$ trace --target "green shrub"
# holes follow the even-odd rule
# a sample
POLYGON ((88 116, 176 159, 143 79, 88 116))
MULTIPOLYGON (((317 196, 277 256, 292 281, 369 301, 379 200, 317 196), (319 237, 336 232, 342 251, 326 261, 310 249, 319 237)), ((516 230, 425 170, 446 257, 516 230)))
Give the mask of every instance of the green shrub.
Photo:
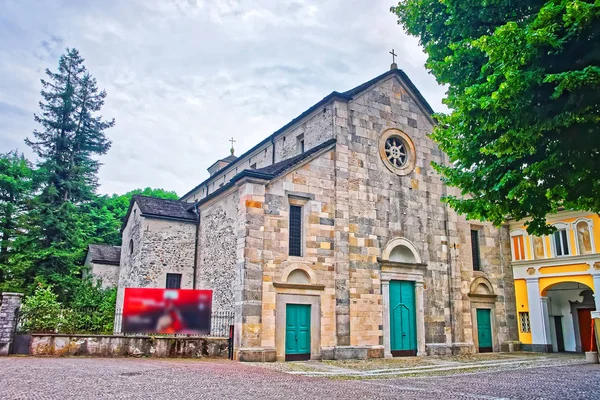
POLYGON ((23 319, 22 329, 30 332, 49 333, 55 333, 60 324, 61 316, 61 305, 57 299, 57 295, 52 290, 52 286, 45 286, 47 287, 38 286, 33 295, 26 297, 21 310, 21 315, 23 319))
POLYGON ((94 283, 88 280, 83 280, 75 287, 73 297, 67 307, 58 302, 57 296, 52 290, 52 286, 38 287, 33 295, 26 297, 21 312, 23 320, 22 330, 34 333, 97 334, 112 334, 113 329, 116 299, 116 289, 102 289, 99 283, 94 283))

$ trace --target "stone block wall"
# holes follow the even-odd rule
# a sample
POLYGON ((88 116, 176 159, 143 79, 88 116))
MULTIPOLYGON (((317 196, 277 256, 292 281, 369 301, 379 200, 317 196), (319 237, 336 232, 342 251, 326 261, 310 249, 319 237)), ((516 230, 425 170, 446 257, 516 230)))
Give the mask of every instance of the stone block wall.
POLYGON ((18 315, 21 305, 23 294, 6 292, 2 294, 0 308, 0 356, 7 356, 10 352, 14 337, 18 320, 18 315))
POLYGON ((71 356, 104 357, 125 357, 129 356, 138 357, 179 358, 228 358, 228 342, 226 338, 185 338, 163 337, 111 335, 73 335, 51 334, 33 334, 29 354, 33 356, 71 356))
POLYGON ((320 347, 331 347, 336 345, 335 306, 334 239, 334 166, 335 150, 329 150, 284 176, 269 183, 265 188, 264 217, 264 247, 262 253, 263 268, 262 285, 262 313, 263 329, 261 339, 261 347, 276 347, 276 300, 278 294, 294 294, 300 296, 318 296, 320 300, 320 347), (300 257, 289 255, 289 204, 303 206, 304 248, 300 257), (322 289, 315 290, 309 287, 275 287, 274 283, 288 283, 287 278, 289 274, 298 269, 304 271, 308 277, 307 285, 323 285, 322 289))
POLYGON ((121 254, 117 300, 117 309, 122 309, 124 297, 124 289, 128 287, 145 288, 166 288, 166 273, 177 273, 182 274, 181 289, 193 289, 194 271, 194 256, 197 224, 193 222, 157 219, 142 216, 136 204, 134 204, 129 220, 123 232, 123 242, 121 254))
POLYGON ((393 75, 347 104, 340 102, 334 103, 337 150, 336 167, 338 171, 337 182, 337 209, 339 232, 336 243, 339 253, 336 263, 340 281, 339 286, 346 283, 349 293, 351 344, 381 344, 383 333, 381 327, 371 323, 364 327, 366 321, 381 321, 381 296, 379 264, 377 260, 386 244, 393 238, 403 237, 415 245, 424 263, 428 265, 425 277, 426 342, 447 342, 446 327, 450 325, 448 283, 448 247, 442 245, 449 240, 445 230, 446 210, 440 200, 443 189, 441 181, 431 166, 431 161, 442 162, 441 152, 428 136, 433 127, 431 120, 419 107, 405 87, 393 75), (388 128, 396 128, 407 134, 413 142, 416 150, 415 168, 409 175, 397 176, 386 167, 380 157, 379 144, 382 133, 388 128), (348 275, 342 276, 344 260, 348 260, 348 275))
POLYGON ((233 289, 236 278, 237 226, 238 208, 238 193, 235 189, 233 192, 221 198, 214 203, 200 207, 200 221, 198 242, 197 273, 197 289, 213 289, 213 311, 234 311, 234 298, 233 289))
POLYGON ((306 118, 299 124, 293 127, 283 134, 278 137, 275 142, 275 163, 295 156, 300 154, 298 139, 302 134, 304 142, 304 149, 308 150, 332 138, 333 138, 333 116, 331 106, 326 106, 322 109, 316 110, 312 115, 306 118))
MULTIPOLYGON (((345 325, 349 320, 351 345, 376 345, 381 343, 383 332, 375 321, 381 321, 381 296, 379 264, 377 260, 386 244, 393 238, 403 237, 415 245, 422 260, 427 266, 425 273, 425 339, 432 349, 438 345, 461 352, 473 351, 471 307, 468 295, 469 285, 475 277, 470 259, 470 223, 461 219, 439 200, 447 191, 430 163, 444 163, 443 154, 428 135, 433 129, 432 121, 412 97, 410 90, 394 77, 390 77, 348 103, 334 102, 334 128, 336 135, 336 272, 338 344, 344 342, 345 325), (407 175, 400 176, 390 171, 381 160, 379 145, 381 134, 388 128, 399 129, 408 135, 414 144, 416 153, 415 169, 407 175), (349 311, 345 303, 346 295, 349 300, 349 311)), ((481 245, 484 275, 490 279, 498 296, 496 311, 499 324, 497 332, 499 341, 508 340, 510 319, 514 317, 505 305, 506 272, 510 272, 501 252, 500 232, 488 225, 479 223, 482 230, 481 245)))
POLYGON ((268 143, 251 154, 243 158, 236 160, 231 168, 222 172, 218 172, 206 183, 187 195, 181 200, 188 201, 197 201, 212 193, 228 183, 234 176, 245 169, 251 169, 251 166, 262 168, 273 164, 273 159, 277 162, 299 155, 300 151, 297 138, 303 135, 305 151, 333 138, 333 117, 332 108, 328 105, 321 109, 314 111, 312 115, 308 116, 299 124, 291 127, 275 139, 275 157, 273 157, 273 145, 268 143))
POLYGON ((119 265, 104 264, 95 262, 86 263, 86 265, 89 269, 89 273, 91 277, 94 282, 101 282, 102 288, 112 288, 117 287, 119 278, 119 274, 120 270, 119 265))
POLYGON ((236 227, 237 242, 236 253, 236 276, 234 286, 235 314, 235 333, 234 346, 236 350, 247 348, 261 348, 261 334, 262 322, 261 318, 263 265, 262 258, 264 249, 263 243, 264 210, 265 192, 264 181, 259 181, 247 179, 239 183, 238 192, 238 213, 236 227))

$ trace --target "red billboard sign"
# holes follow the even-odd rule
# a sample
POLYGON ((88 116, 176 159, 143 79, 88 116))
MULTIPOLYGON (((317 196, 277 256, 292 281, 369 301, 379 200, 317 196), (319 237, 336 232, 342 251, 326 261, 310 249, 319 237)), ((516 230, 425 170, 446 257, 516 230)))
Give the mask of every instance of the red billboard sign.
POLYGON ((136 288, 125 288, 124 299, 122 329, 124 333, 197 334, 210 334, 211 320, 212 290, 162 289, 136 288))

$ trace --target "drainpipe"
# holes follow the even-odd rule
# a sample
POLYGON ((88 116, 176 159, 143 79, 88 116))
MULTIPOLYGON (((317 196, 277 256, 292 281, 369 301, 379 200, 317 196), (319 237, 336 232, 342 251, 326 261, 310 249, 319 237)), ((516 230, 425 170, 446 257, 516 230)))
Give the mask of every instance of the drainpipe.
MULTIPOLYGON (((447 262, 449 298, 450 319, 451 335, 452 347, 455 343, 455 337, 454 314, 453 296, 452 279, 453 281, 452 272, 452 258, 450 240, 449 218, 448 211, 448 205, 446 204, 444 205, 445 223, 445 228, 447 240, 448 249, 447 256, 447 262)), ((444 197, 447 195, 447 188, 444 183, 442 193, 444 197)), ((442 152, 443 157, 445 166, 447 164, 446 155, 442 152)))
POLYGON ((200 219, 200 214, 198 210, 198 206, 194 204, 194 212, 197 216, 197 220, 195 240, 194 250, 193 273, 193 289, 197 289, 197 270, 198 254, 198 250, 200 219))

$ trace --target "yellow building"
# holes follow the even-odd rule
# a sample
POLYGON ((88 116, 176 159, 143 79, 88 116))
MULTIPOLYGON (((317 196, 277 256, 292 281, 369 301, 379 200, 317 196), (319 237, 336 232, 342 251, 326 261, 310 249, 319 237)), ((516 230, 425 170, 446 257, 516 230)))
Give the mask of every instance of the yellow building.
POLYGON ((510 241, 516 298, 516 305, 519 327, 519 337, 525 350, 542 351, 546 352, 571 351, 576 352, 589 351, 595 344, 592 339, 590 311, 600 310, 600 296, 593 296, 600 287, 600 219, 596 213, 563 211, 548 217, 547 221, 558 229, 553 235, 540 237, 528 235, 525 229, 524 221, 509 221, 510 241))

